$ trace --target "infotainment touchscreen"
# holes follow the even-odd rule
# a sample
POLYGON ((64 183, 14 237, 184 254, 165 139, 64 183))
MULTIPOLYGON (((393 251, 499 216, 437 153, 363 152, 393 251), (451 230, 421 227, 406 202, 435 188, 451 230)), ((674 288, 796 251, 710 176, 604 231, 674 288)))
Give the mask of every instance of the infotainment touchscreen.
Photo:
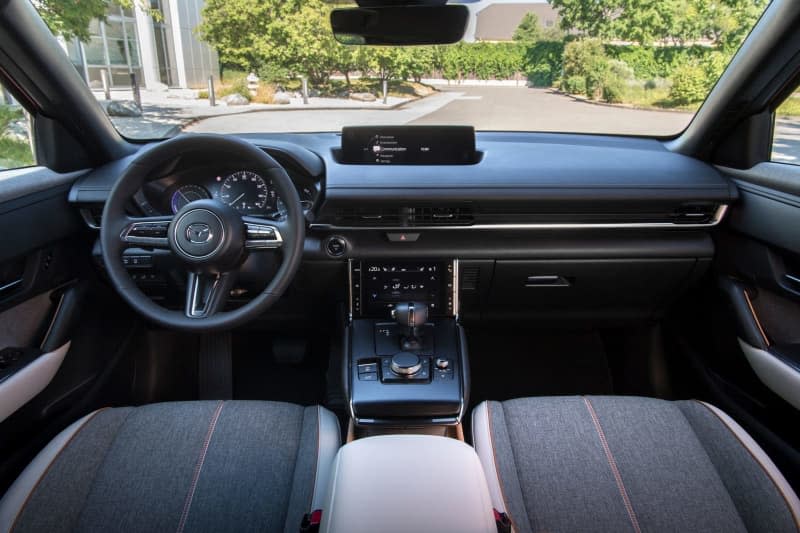
POLYGON ((394 165, 424 165, 471 164, 475 162, 475 132, 472 126, 356 126, 342 128, 342 162, 353 164, 394 165))

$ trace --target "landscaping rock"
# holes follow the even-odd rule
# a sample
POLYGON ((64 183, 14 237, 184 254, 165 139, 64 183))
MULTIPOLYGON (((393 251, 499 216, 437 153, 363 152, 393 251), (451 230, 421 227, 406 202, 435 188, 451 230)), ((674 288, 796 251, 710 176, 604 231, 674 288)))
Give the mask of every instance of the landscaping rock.
POLYGON ((21 142, 27 142, 29 138, 28 126, 27 121, 20 119, 8 123, 5 130, 2 133, 2 137, 21 142))
POLYGON ((109 102, 106 108, 107 113, 109 116, 124 117, 142 117, 142 110, 134 101, 120 101, 114 100, 109 102))
POLYGON ((350 93, 350 99, 358 101, 369 102, 373 102, 377 100, 376 96, 370 93, 350 93))
POLYGON ((282 105, 286 105, 291 103, 291 95, 285 92, 276 92, 272 99, 272 103, 282 105))
POLYGON ((224 102, 229 106, 238 106, 247 105, 251 102, 244 96, 238 93, 234 93, 229 95, 224 98, 224 102))

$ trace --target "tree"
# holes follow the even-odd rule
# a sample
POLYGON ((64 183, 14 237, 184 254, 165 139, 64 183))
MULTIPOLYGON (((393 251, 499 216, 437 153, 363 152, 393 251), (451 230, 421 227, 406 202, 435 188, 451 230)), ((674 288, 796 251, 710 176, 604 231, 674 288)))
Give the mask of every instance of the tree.
POLYGON ((135 2, 151 14, 155 14, 150 10, 149 3, 141 0, 38 0, 34 3, 40 15, 53 33, 62 36, 68 40, 76 38, 86 43, 90 38, 89 25, 93 19, 105 20, 109 5, 114 4, 127 8, 133 7, 135 2))
POLYGON ((566 31, 576 30, 592 37, 600 37, 605 38, 613 36, 613 23, 622 8, 622 0, 551 0, 549 4, 559 12, 561 28, 566 31))
POLYGON ((512 40, 521 42, 532 43, 539 41, 542 36, 542 29, 541 29, 538 17, 535 13, 530 12, 525 14, 520 23, 514 32, 512 40))
POLYGON ((562 29, 581 32, 587 36, 636 42, 642 46, 659 41, 683 44, 703 38, 711 39, 716 45, 728 48, 736 48, 761 14, 768 0, 551 0, 551 5, 559 11, 562 29))

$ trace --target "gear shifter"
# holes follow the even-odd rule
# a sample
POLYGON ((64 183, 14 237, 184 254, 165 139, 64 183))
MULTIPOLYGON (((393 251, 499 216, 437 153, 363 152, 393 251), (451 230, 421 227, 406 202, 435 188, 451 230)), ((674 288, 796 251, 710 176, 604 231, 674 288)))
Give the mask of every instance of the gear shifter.
POLYGON ((402 338, 400 348, 404 351, 416 351, 422 349, 422 342, 420 338, 421 329, 427 321, 428 317, 428 305, 421 303, 398 303, 392 311, 392 316, 400 326, 407 328, 405 334, 402 338))

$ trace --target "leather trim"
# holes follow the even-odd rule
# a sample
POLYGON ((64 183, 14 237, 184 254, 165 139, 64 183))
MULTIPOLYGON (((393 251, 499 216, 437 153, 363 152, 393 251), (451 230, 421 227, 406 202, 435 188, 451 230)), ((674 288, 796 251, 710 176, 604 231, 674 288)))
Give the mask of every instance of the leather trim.
POLYGON ((43 354, 27 365, 0 383, 0 423, 35 397, 50 383, 60 367, 70 347, 70 341, 56 350, 43 354))
POLYGON ((700 401, 695 400, 719 419, 759 465, 771 480, 785 501, 797 527, 800 531, 800 501, 788 482, 766 453, 742 427, 727 414, 713 405, 700 401))
POLYGON ((502 483, 496 461, 495 451, 492 434, 492 429, 488 406, 488 401, 484 401, 473 409, 472 418, 473 445, 484 469, 494 509, 511 517, 508 512, 502 483))
POLYGON ((315 480, 310 511, 322 509, 328 497, 333 465, 336 454, 341 445, 341 431, 338 419, 332 412, 318 405, 318 443, 315 480))
POLYGON ((93 412, 76 421, 61 432, 45 447, 23 471, 7 491, 0 502, 0 531, 12 531, 16 525, 16 521, 32 495, 55 461, 80 432, 96 415, 105 409, 93 412))
POLYGON ((800 410, 800 372, 769 352, 753 346, 740 338, 739 344, 748 362, 759 379, 776 394, 781 397, 794 407, 800 410))
POLYGON ((481 463, 473 448, 455 439, 446 437, 425 435, 385 435, 359 439, 342 447, 336 457, 329 498, 322 516, 320 532, 383 533, 429 531, 450 531, 462 533, 497 533, 497 528, 492 510, 492 503, 481 463))

